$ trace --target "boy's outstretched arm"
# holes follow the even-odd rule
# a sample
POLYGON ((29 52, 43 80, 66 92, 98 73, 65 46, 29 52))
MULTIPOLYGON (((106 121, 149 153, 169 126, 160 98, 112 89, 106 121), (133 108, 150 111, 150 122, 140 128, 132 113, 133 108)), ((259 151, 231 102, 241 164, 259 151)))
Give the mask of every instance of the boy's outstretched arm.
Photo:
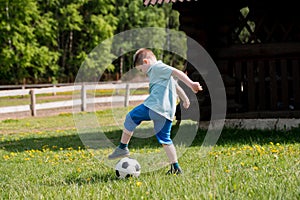
POLYGON ((177 84, 176 85, 176 91, 179 97, 183 102, 183 106, 186 110, 190 105, 190 103, 189 99, 182 88, 177 84))
POLYGON ((174 68, 172 72, 172 75, 176 77, 183 82, 189 87, 193 90, 194 93, 197 93, 198 91, 202 91, 202 86, 198 83, 200 82, 195 82, 190 79, 185 73, 175 68, 174 68))

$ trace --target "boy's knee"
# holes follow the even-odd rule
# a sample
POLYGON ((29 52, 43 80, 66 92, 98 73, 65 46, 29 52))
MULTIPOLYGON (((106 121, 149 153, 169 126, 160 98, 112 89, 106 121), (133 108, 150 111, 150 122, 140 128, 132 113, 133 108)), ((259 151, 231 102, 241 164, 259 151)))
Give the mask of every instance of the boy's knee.
POLYGON ((124 124, 125 129, 129 132, 131 132, 135 129, 138 124, 135 123, 130 114, 129 112, 126 116, 124 124))

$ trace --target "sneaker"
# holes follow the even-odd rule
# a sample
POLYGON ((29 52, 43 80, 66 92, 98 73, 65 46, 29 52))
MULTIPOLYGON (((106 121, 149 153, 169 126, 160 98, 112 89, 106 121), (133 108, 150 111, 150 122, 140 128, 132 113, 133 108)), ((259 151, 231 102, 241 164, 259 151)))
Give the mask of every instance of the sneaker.
POLYGON ((184 173, 183 172, 180 167, 176 169, 174 168, 172 164, 171 165, 171 169, 167 171, 169 172, 165 173, 168 175, 172 174, 177 175, 184 173))
POLYGON ((108 159, 115 159, 124 157, 129 156, 129 150, 126 146, 124 149, 122 149, 118 147, 117 147, 113 153, 108 156, 108 159))

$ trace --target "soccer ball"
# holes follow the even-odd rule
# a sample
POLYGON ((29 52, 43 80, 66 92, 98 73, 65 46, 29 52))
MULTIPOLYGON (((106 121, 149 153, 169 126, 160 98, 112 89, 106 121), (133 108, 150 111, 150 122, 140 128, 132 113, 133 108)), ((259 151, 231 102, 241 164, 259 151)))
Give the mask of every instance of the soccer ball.
POLYGON ((118 161, 115 168, 116 172, 116 176, 121 179, 127 178, 130 177, 137 177, 139 176, 141 171, 141 167, 137 160, 132 158, 125 157, 118 161))

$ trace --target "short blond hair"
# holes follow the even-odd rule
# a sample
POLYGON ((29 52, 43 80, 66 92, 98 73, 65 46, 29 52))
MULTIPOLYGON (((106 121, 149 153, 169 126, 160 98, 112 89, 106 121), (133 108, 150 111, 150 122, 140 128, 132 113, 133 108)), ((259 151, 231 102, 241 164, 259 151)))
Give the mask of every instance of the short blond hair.
POLYGON ((140 48, 142 49, 137 50, 133 57, 133 65, 134 67, 140 65, 144 64, 143 63, 143 59, 156 59, 156 57, 152 51, 148 49, 144 48, 140 48))

